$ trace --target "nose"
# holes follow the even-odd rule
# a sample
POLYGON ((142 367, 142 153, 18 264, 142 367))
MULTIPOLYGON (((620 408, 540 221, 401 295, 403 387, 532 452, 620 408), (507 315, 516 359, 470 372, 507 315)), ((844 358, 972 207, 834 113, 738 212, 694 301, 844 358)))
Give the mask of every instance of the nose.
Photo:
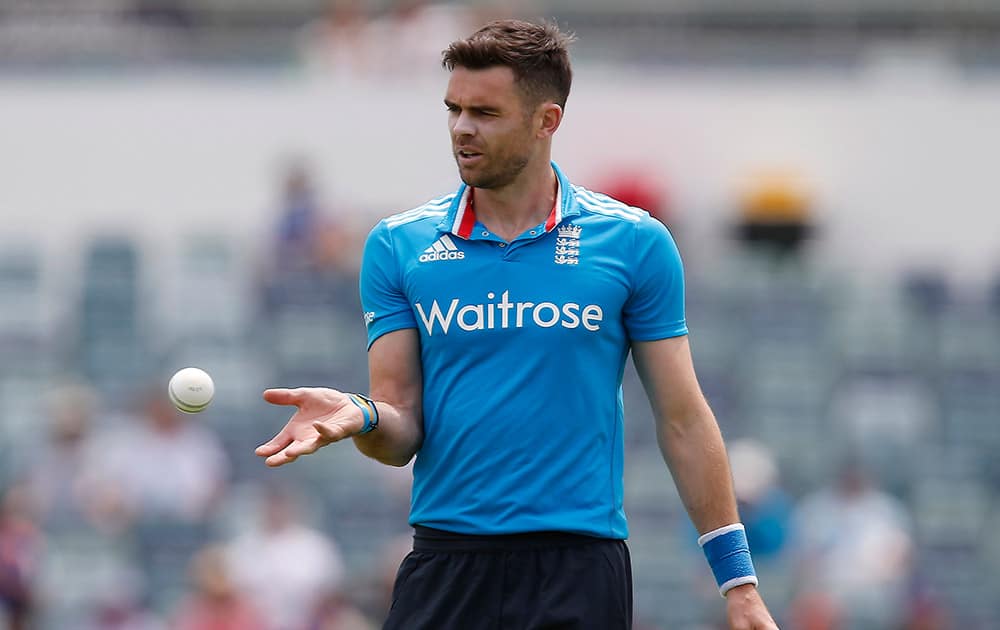
POLYGON ((475 125, 473 124, 472 117, 465 112, 458 112, 453 115, 451 123, 451 131, 454 138, 459 138, 465 136, 474 136, 476 131, 475 125))

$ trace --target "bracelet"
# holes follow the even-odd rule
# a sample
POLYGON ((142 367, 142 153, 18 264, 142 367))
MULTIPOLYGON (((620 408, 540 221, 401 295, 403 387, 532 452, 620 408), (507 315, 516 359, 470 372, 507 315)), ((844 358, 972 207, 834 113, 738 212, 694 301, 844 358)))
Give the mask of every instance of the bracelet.
POLYGON ((350 393, 348 396, 352 403, 362 411, 365 423, 361 430, 357 434, 359 435, 368 433, 376 429, 379 423, 379 412, 376 403, 369 397, 362 394, 350 393))
POLYGON ((698 542, 704 553, 716 580, 720 594, 724 597, 731 588, 746 584, 758 584, 747 540, 744 526, 739 522, 716 529, 699 537, 698 542))

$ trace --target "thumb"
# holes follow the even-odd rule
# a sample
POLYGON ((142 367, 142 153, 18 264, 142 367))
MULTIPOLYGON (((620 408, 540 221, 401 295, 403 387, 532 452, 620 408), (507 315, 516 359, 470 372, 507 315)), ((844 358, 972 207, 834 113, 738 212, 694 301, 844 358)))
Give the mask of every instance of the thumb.
POLYGON ((264 400, 272 404, 281 405, 296 405, 302 400, 302 394, 300 389, 294 389, 277 388, 273 389, 268 389, 263 392, 263 396, 264 400))

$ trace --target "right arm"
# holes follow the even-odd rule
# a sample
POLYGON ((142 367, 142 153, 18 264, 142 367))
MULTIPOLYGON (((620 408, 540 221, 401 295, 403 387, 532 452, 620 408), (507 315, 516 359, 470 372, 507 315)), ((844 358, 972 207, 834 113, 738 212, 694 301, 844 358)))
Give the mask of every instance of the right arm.
POLYGON ((359 451, 387 465, 405 466, 419 450, 423 439, 422 404, 422 375, 419 356, 419 337, 416 329, 408 328, 388 333, 377 339, 369 349, 370 397, 376 401, 379 413, 379 427, 366 434, 358 434, 364 425, 363 412, 351 402, 346 393, 326 388, 271 389, 264 392, 264 399, 274 404, 293 405, 298 408, 282 430, 269 441, 256 449, 256 454, 266 458, 265 464, 274 467, 293 462, 300 456, 313 453, 324 446, 352 437, 359 451))
POLYGON ((423 440, 422 395, 422 371, 420 361, 419 335, 417 329, 409 328, 388 333, 375 341, 369 351, 370 397, 376 401, 379 413, 379 425, 377 429, 366 434, 354 436, 355 445, 362 453, 385 464, 393 466, 405 466, 419 450, 423 440))

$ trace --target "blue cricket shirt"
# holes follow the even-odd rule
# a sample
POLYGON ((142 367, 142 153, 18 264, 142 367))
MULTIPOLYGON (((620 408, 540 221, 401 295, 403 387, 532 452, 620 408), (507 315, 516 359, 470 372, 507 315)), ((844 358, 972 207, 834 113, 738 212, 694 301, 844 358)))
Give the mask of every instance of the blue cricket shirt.
POLYGON ((623 410, 621 383, 630 343, 686 335, 683 270, 677 248, 666 227, 646 212, 571 184, 554 163, 559 186, 556 202, 547 220, 508 243, 477 222, 467 188, 378 222, 366 241, 359 281, 369 346, 385 333, 410 327, 419 330, 424 384, 423 399, 424 442, 415 460, 410 523, 466 534, 501 534, 540 531, 562 531, 616 539, 628 538, 623 504, 623 410))

